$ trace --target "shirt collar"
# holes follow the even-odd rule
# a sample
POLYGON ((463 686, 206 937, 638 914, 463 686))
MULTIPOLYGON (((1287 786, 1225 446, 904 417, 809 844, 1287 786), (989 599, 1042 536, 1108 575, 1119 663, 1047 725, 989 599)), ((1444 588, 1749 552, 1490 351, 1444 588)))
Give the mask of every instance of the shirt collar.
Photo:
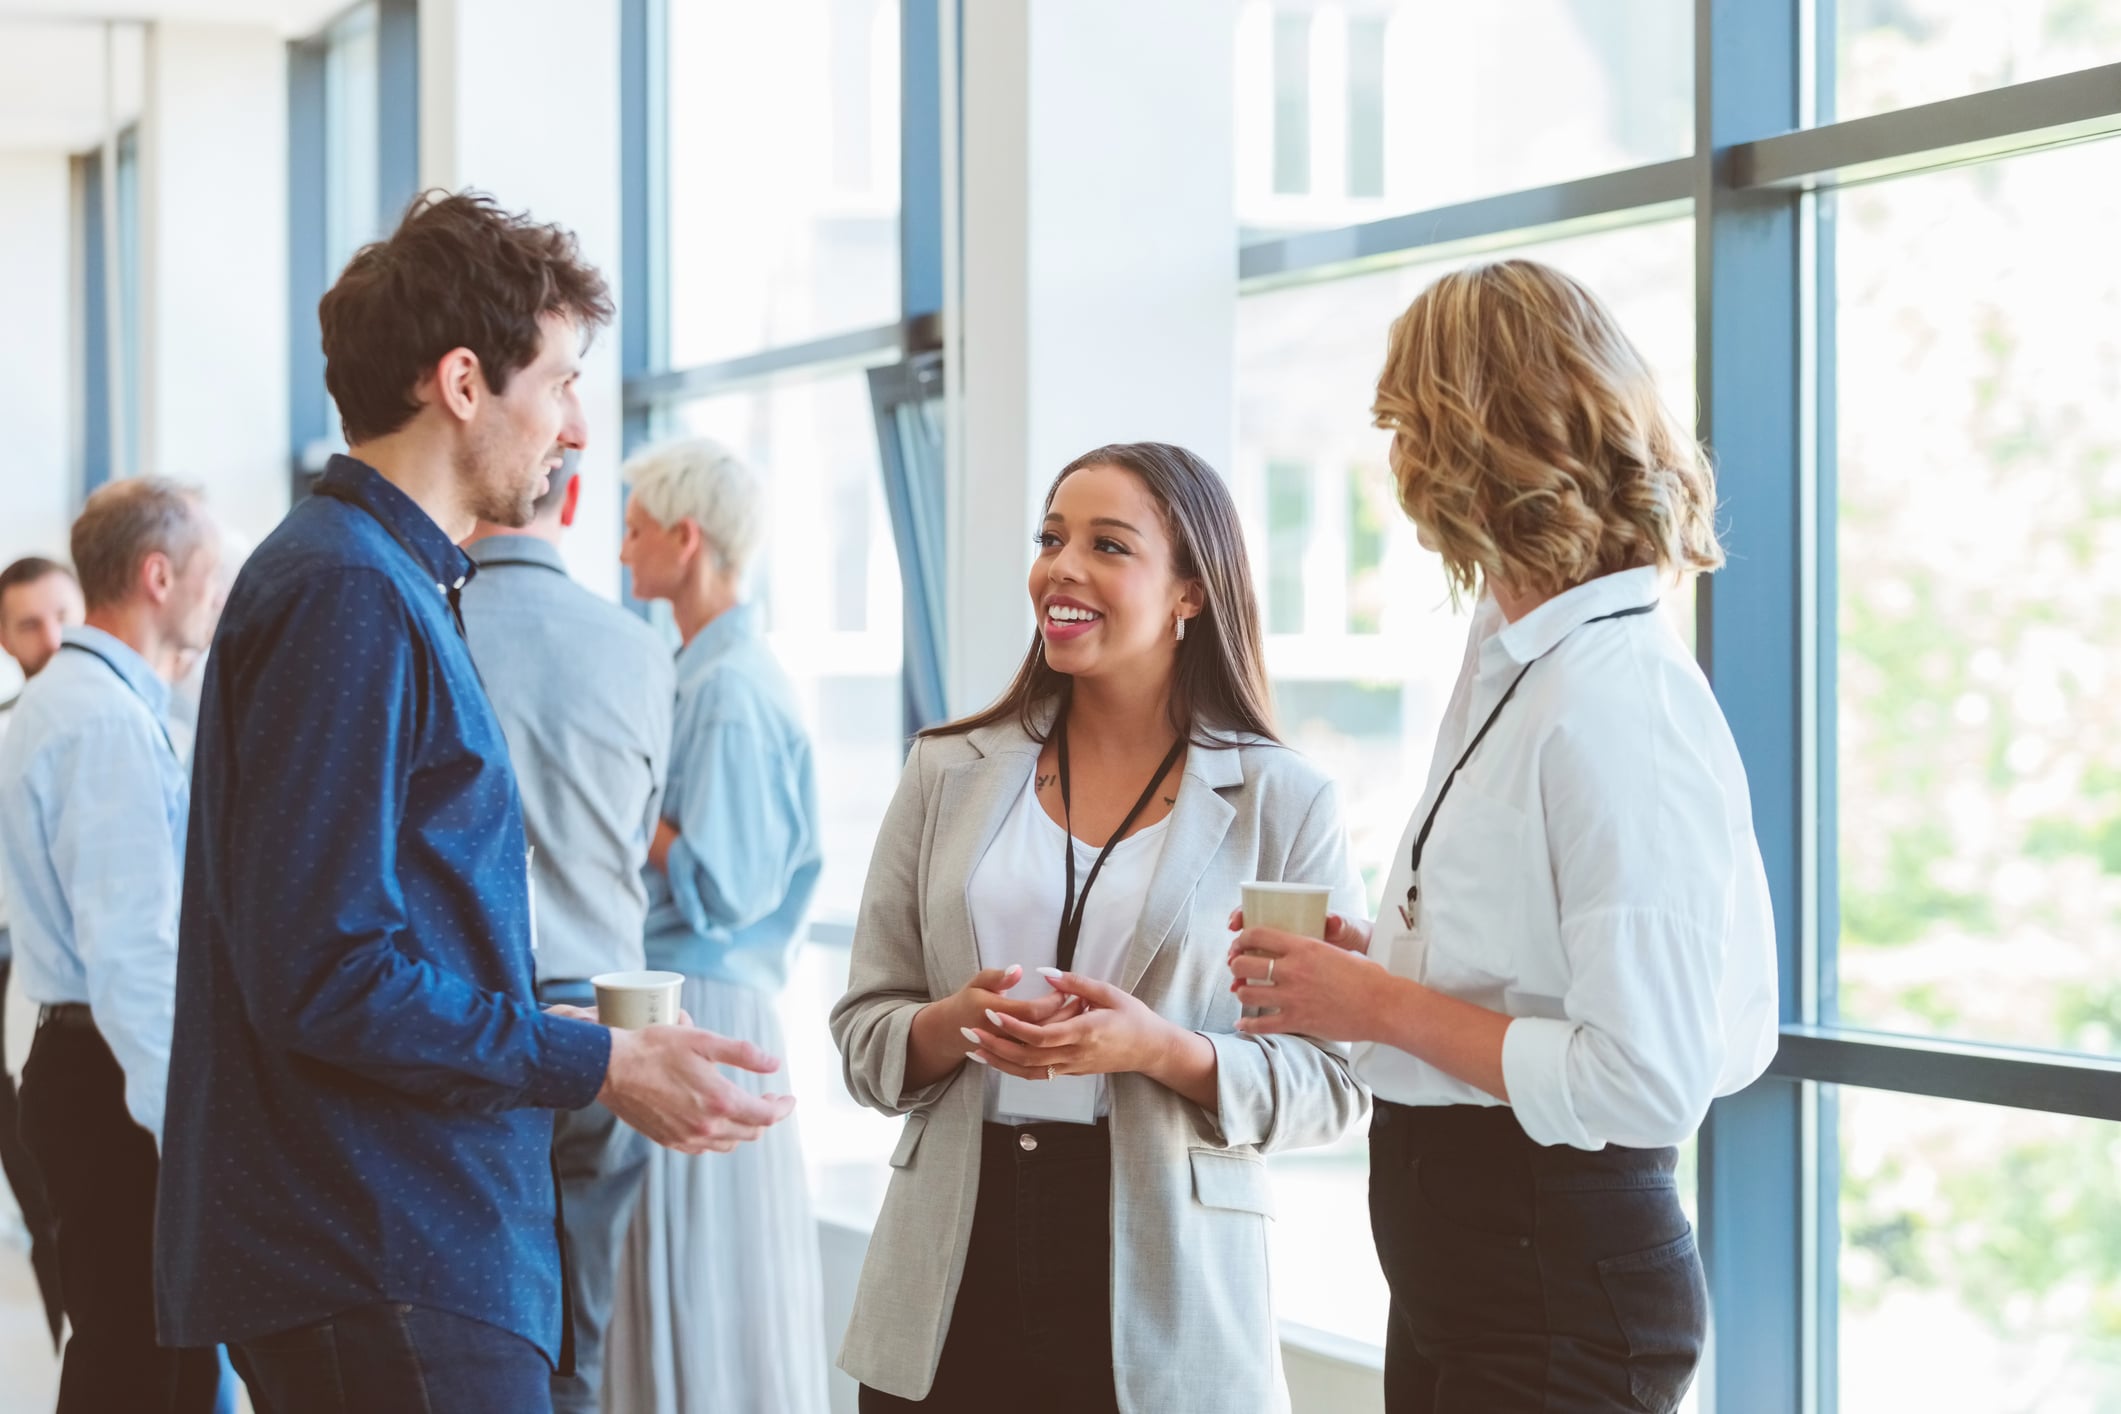
POLYGON ((759 633, 754 605, 738 604, 722 613, 705 626, 678 652, 677 659, 681 671, 689 672, 703 668, 726 656, 741 644, 757 637, 759 633))
POLYGON ((1659 571, 1653 567, 1638 567, 1595 578, 1549 599, 1514 623, 1504 623, 1502 613, 1490 597, 1482 602, 1481 614, 1491 617, 1490 635, 1482 646, 1482 671, 1494 670, 1508 664, 1526 665, 1555 648, 1568 634, 1599 617, 1659 600, 1661 587, 1659 571))
POLYGON ((83 625, 62 630, 62 641, 87 650, 102 658, 149 707, 158 720, 166 714, 171 690, 136 650, 122 640, 103 630, 83 625))
POLYGON ((540 536, 525 534, 495 534, 480 538, 465 547, 470 558, 480 566, 503 564, 530 564, 566 573, 565 562, 557 547, 540 536))
POLYGON ((417 503, 368 464, 343 453, 333 455, 319 480, 318 489, 359 506, 376 518, 413 555, 423 572, 431 576, 442 588, 459 587, 476 571, 476 565, 417 503))

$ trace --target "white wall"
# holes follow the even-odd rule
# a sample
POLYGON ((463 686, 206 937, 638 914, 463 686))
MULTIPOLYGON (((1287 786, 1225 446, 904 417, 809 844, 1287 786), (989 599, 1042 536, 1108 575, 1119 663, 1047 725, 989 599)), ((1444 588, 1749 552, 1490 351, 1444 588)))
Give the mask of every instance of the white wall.
POLYGON ((204 484, 213 513, 253 544, 280 521, 288 506, 286 120, 285 40, 271 27, 161 23, 149 29, 141 160, 142 189, 141 270, 144 309, 140 456, 136 467, 113 467, 114 475, 138 470, 204 484))
POLYGON ((1035 513, 1054 474, 1076 455, 1110 441, 1157 440, 1182 443, 1226 471, 1234 444, 1235 250, 1232 11, 1228 0, 976 0, 965 4, 961 296, 962 432, 952 458, 950 680, 953 708, 969 711, 996 693, 1028 644, 1031 621, 1024 585, 1035 513))
MULTIPOLYGON (((6 449, 0 456, 0 567, 30 552, 67 559, 71 473, 70 426, 70 180, 68 158, 62 153, 0 153, 0 310, 7 311, 4 332, 0 332, 0 426, 6 430, 6 449)), ((12 662, 0 654, 0 697, 11 695, 20 681, 12 662)))
MULTIPOLYGON (((423 0, 420 6, 421 176, 423 186, 484 189, 506 207, 573 229, 587 258, 601 269, 617 297, 621 245, 619 53, 618 0, 423 0)), ((590 428, 590 444, 579 465, 585 481, 579 518, 564 546, 570 569, 581 584, 615 598, 619 587, 621 373, 616 322, 590 348, 579 387, 590 428)))

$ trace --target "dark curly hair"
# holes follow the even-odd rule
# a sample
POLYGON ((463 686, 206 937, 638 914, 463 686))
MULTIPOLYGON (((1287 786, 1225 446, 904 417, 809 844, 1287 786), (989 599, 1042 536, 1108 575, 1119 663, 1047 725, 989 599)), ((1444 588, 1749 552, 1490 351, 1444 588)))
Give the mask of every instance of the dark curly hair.
POLYGON ((319 305, 326 383, 340 413, 347 442, 355 445, 399 430, 419 412, 415 388, 441 357, 460 346, 476 355, 487 387, 503 394, 511 377, 535 360, 541 344, 541 317, 557 314, 574 319, 587 337, 613 318, 612 296, 600 272, 583 260, 573 233, 502 210, 489 196, 469 190, 455 194, 433 190, 416 197, 393 234, 358 251, 319 305))

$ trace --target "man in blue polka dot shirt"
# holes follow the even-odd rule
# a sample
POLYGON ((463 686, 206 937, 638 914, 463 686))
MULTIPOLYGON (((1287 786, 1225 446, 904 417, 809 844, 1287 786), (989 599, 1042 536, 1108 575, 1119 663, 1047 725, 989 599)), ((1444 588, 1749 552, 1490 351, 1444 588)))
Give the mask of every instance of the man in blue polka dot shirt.
POLYGON ((550 1374, 569 1365, 550 1143, 553 1112, 599 1101, 652 1139, 685 1152, 732 1149, 788 1114, 792 1099, 748 1094, 722 1076, 717 1063, 770 1072, 779 1064, 753 1047, 685 1026, 612 1032, 585 1013, 536 1005, 523 819, 505 742, 463 639, 458 595, 477 567, 457 546, 477 521, 523 526, 565 452, 588 438, 575 387, 585 342, 612 314, 608 288, 566 232, 503 212, 483 196, 434 194, 417 200, 393 236, 359 252, 319 307, 328 382, 351 446, 244 566, 216 634, 200 706, 157 1233, 158 1318, 167 1345, 229 1344, 259 1414, 548 1410, 550 1374))

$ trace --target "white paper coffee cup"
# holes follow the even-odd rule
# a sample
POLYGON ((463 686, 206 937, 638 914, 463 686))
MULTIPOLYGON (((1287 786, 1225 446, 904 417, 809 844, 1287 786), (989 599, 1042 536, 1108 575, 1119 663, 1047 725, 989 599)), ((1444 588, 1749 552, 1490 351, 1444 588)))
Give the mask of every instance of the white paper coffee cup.
POLYGON ((596 995, 599 1018, 603 1025, 619 1029, 639 1030, 652 1025, 678 1024, 680 1014, 680 997, 683 975, 668 971, 646 970, 600 974, 590 979, 596 995))
MULTIPOLYGON (((1331 892, 1331 886, 1279 881, 1250 881, 1241 885, 1241 905, 1246 928, 1265 928, 1323 940, 1331 892)), ((1270 1015, 1272 1008, 1245 1007, 1243 1011, 1246 1016, 1270 1015)), ((1253 986, 1272 986, 1266 979, 1255 979, 1253 986)))

